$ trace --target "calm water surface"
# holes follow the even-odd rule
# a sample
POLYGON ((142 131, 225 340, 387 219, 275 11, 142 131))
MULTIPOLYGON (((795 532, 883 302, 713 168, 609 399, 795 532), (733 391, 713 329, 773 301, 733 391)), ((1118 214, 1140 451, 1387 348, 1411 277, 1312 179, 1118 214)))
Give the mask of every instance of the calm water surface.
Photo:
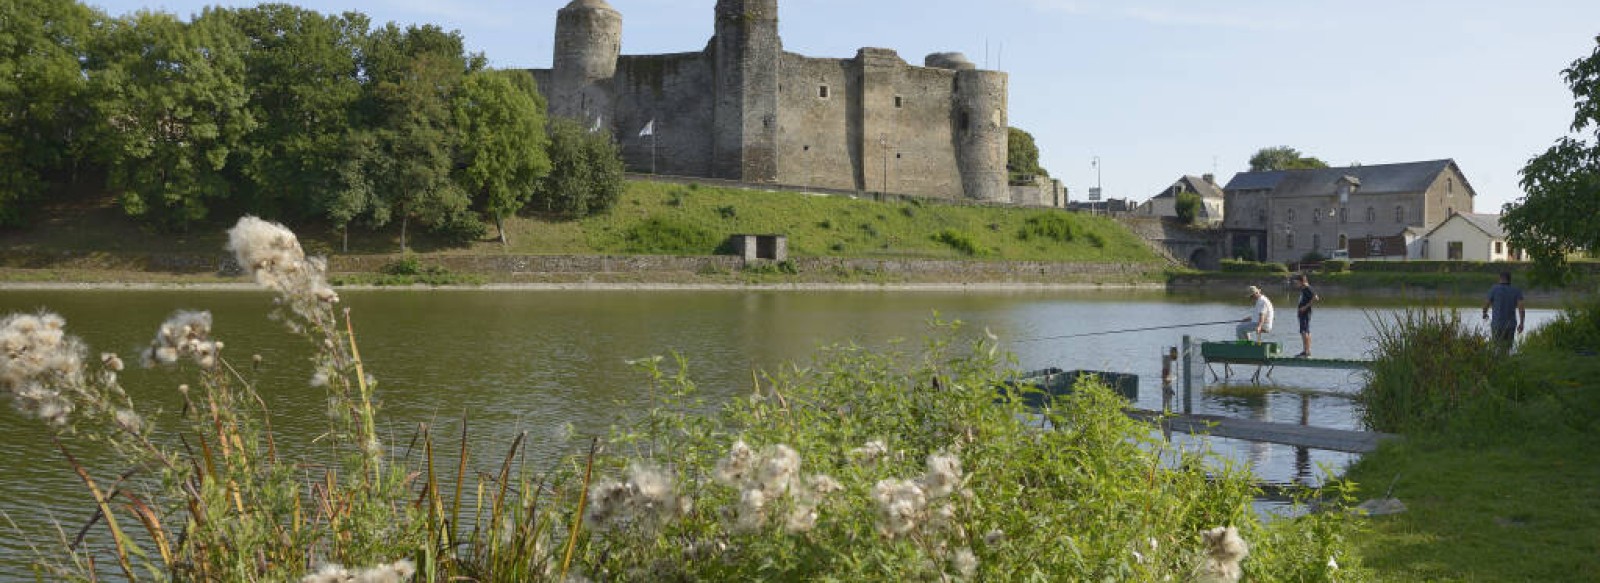
MULTIPOLYGON (((419 423, 431 423, 446 435, 456 435, 463 411, 470 417, 475 463, 487 471, 519 431, 529 431, 534 459, 550 459, 569 447, 571 435, 599 434, 643 401, 641 379, 627 359, 678 352, 687 357, 691 376, 714 401, 748 391, 750 370, 809 360, 819 346, 844 342, 880 347, 895 339, 921 337, 933 313, 997 333, 1025 370, 1053 366, 1135 373, 1141 376, 1140 408, 1160 409, 1159 355, 1186 333, 1201 339, 1230 338, 1232 325, 1045 340, 1038 338, 1238 318, 1249 310, 1246 297, 1227 302, 1130 292, 502 291, 377 291, 345 293, 368 369, 377 377, 390 444, 408 442, 419 423)), ((306 385, 310 372, 306 342, 268 319, 270 295, 252 292, 146 291, 0 291, 0 314, 47 308, 65 316, 68 332, 84 339, 94 352, 118 351, 130 364, 164 318, 176 309, 207 309, 215 314, 215 336, 225 341, 234 362, 248 363, 250 354, 263 355, 259 386, 272 411, 280 451, 305 452, 325 426, 323 393, 306 385)), ((0 508, 21 527, 0 537, 0 578, 24 574, 26 543, 47 544, 39 535, 54 519, 74 532, 89 515, 92 504, 39 423, 0 406, 0 454, 10 467, 0 475, 0 508)), ((1284 369, 1274 375, 1282 390, 1247 390, 1249 378, 1236 375, 1233 383, 1204 384, 1197 365, 1195 412, 1341 428, 1358 428, 1360 416, 1349 396, 1360 388, 1362 377, 1348 372, 1284 369)), ((1347 454, 1217 440, 1211 445, 1229 458, 1246 462, 1267 482, 1318 482, 1321 465, 1337 471, 1353 459, 1347 454)), ((1315 351, 1319 357, 1364 358, 1370 345, 1371 321, 1396 307, 1348 307, 1333 303, 1315 314, 1315 351)), ((142 409, 177 409, 176 385, 186 380, 172 371, 129 369, 122 380, 142 409)), ((1292 308, 1282 309, 1273 339, 1284 343, 1287 353, 1299 352, 1292 308)), ((94 450, 75 452, 104 477, 121 470, 94 450)), ((1554 310, 1528 310, 1534 325, 1555 316, 1554 310)), ((1294 305, 1284 293, 1273 292, 1280 307, 1294 305)))

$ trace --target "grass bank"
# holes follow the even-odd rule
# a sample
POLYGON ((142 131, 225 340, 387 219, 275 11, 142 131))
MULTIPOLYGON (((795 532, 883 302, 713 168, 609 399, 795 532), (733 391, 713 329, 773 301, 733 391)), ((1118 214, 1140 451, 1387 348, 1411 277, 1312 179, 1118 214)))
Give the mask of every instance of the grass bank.
POLYGON ((1385 429, 1403 431, 1408 437, 1364 457, 1346 475, 1362 485, 1363 497, 1379 497, 1390 491, 1410 509, 1404 513, 1371 519, 1372 533, 1360 543, 1364 562, 1384 581, 1571 581, 1600 579, 1600 499, 1595 496, 1600 474, 1600 346, 1600 302, 1592 299, 1567 311, 1559 321, 1528 335, 1515 355, 1505 359, 1485 352, 1482 339, 1459 333, 1450 322, 1436 319, 1399 328, 1386 347, 1402 360, 1377 367, 1365 406, 1376 410, 1369 420, 1385 429), (1447 359, 1471 361, 1472 375, 1447 359))

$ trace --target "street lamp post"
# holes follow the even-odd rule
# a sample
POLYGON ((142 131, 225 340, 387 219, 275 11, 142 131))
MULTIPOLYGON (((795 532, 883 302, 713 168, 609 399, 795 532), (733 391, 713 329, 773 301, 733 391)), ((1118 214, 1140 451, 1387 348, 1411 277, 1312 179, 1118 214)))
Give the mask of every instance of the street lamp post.
POLYGON ((1095 214, 1096 209, 1095 204, 1102 195, 1103 191, 1102 186, 1100 157, 1096 155, 1092 159, 1091 165, 1096 171, 1096 186, 1092 193, 1090 198, 1091 208, 1091 214, 1095 214))

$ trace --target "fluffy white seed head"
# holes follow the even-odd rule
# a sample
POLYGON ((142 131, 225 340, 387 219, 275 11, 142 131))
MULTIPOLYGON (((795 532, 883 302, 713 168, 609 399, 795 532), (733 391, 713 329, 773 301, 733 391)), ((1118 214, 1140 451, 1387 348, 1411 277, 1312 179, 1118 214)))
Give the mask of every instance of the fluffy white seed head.
POLYGON ((848 456, 855 462, 864 467, 871 468, 889 451, 886 445, 882 440, 873 440, 868 442, 861 447, 855 448, 848 452, 848 456))
POLYGON ((295 311, 309 317, 308 311, 318 309, 318 305, 330 305, 338 301, 337 295, 325 281, 326 261, 319 258, 307 258, 294 233, 280 224, 263 220, 253 216, 244 216, 228 231, 229 237, 226 249, 233 252, 239 265, 250 273, 258 284, 278 291, 287 299, 295 311))
POLYGON ((11 394, 13 404, 20 412, 42 419, 53 425, 65 425, 76 407, 75 400, 86 397, 84 367, 87 350, 79 340, 64 334, 65 320, 58 315, 47 311, 36 314, 12 314, 0 319, 0 391, 11 394))

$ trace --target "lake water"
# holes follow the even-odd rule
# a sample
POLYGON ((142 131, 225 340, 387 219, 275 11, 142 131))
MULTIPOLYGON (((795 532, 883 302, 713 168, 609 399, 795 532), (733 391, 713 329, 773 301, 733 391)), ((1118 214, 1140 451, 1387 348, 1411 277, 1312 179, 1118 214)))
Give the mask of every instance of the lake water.
MULTIPOLYGON (((707 396, 720 400, 749 391, 750 371, 808 359, 823 345, 850 341, 870 347, 923 336, 932 315, 964 321, 972 333, 995 332, 1025 370, 1050 367, 1135 373, 1142 379, 1138 407, 1160 409, 1160 354, 1187 333, 1199 339, 1230 339, 1234 327, 1225 325, 1045 340, 1039 338, 1240 318, 1249 310, 1246 297, 1222 301, 1145 292, 669 291, 450 291, 346 291, 367 369, 377 377, 389 442, 404 442, 424 421, 453 436, 464 410, 470 419, 475 465, 488 470, 518 432, 528 430, 534 459, 550 459, 570 447, 572 435, 601 434, 644 399, 640 375, 626 360, 677 351, 687 357, 691 376, 707 396)), ((309 347, 266 317, 272 297, 265 293, 234 291, 116 291, 0 291, 0 314, 48 308, 67 318, 67 331, 89 343, 92 352, 115 351, 132 364, 162 321, 176 309, 207 309, 215 316, 214 336, 226 342, 231 359, 248 367, 249 355, 262 354, 260 390, 272 411, 280 450, 302 451, 325 426, 323 391, 309 387, 309 347)), ((0 454, 10 467, 0 474, 0 508, 26 532, 0 535, 0 580, 24 574, 25 548, 54 520, 74 532, 91 513, 92 503, 39 422, 0 406, 0 454)), ((1237 368, 1233 384, 1195 384, 1194 412, 1339 428, 1359 428, 1359 414, 1349 396, 1362 386, 1360 373, 1281 368, 1272 381, 1281 389, 1255 390, 1237 368)), ((1211 445, 1226 456, 1247 463, 1268 482, 1318 482, 1322 465, 1336 472, 1354 458, 1348 454, 1218 440, 1211 445)), ((1381 318, 1398 307, 1332 304, 1319 307, 1315 316, 1315 351, 1318 357, 1365 358, 1370 345, 1373 318, 1381 318)), ((142 409, 177 410, 180 377, 170 371, 130 368, 121 379, 142 409)), ((1281 342, 1289 355, 1299 350, 1291 297, 1274 290, 1280 318, 1269 339, 1281 342)), ((121 471, 96 451, 74 451, 102 477, 121 471)), ((1528 310, 1534 326, 1555 316, 1555 310, 1528 310)))

